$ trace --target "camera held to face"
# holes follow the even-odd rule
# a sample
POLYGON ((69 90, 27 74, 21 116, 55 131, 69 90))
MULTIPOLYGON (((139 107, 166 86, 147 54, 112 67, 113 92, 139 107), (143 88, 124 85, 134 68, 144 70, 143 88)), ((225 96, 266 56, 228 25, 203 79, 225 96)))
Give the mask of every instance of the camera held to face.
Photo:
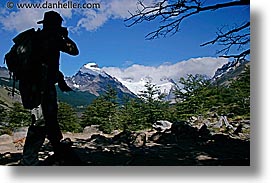
POLYGON ((68 37, 68 31, 66 27, 60 27, 59 32, 59 34, 63 37, 68 37))

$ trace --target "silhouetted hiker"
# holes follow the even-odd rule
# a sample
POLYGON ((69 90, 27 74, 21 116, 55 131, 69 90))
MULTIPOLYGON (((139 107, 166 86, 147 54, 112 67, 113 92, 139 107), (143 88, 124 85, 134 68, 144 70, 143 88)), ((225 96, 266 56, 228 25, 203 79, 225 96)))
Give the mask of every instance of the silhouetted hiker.
MULTIPOLYGON (((41 77, 40 81, 41 85, 40 89, 36 91, 41 93, 39 105, 31 110, 33 123, 29 128, 23 152, 23 157, 21 163, 23 165, 38 165, 38 153, 46 137, 48 138, 53 148, 55 156, 58 159, 62 160, 68 151, 68 145, 61 142, 63 137, 57 119, 57 113, 58 109, 57 100, 57 95, 55 86, 56 82, 62 91, 69 91, 71 90, 64 81, 64 76, 59 70, 59 63, 60 51, 73 55, 78 55, 79 51, 75 43, 69 38, 67 29, 61 26, 63 20, 59 13, 53 11, 49 11, 44 13, 44 19, 36 23, 43 24, 43 28, 41 31, 37 31, 36 40, 35 39, 36 45, 36 58, 40 58, 39 63, 41 63, 41 77)), ((24 82, 18 83, 23 86, 24 82)), ((25 90, 21 88, 20 92, 25 90)))

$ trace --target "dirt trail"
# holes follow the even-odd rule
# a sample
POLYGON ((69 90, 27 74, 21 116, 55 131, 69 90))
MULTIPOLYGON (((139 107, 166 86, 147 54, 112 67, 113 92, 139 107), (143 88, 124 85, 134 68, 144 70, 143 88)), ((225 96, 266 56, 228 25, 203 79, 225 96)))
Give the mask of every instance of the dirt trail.
MULTIPOLYGON (((72 148, 73 156, 77 156, 78 159, 71 158, 69 161, 59 165, 75 165, 98 166, 160 166, 202 166, 206 165, 215 166, 219 165, 248 166, 250 165, 250 144, 249 140, 245 140, 235 139, 223 134, 217 134, 207 138, 185 138, 177 139, 172 133, 159 133, 153 132, 151 133, 147 133, 146 142, 142 142, 142 138, 138 139, 142 133, 128 134, 121 133, 117 135, 92 134, 76 134, 68 133, 64 134, 64 138, 70 138, 73 143, 72 148), (159 134, 158 138, 151 138, 154 134, 159 134)), ((22 146, 16 149, 14 144, 0 144, 0 165, 12 165, 17 166, 22 156, 22 146)), ((39 156, 44 165, 55 165, 52 154, 53 154, 51 147, 48 142, 45 142, 39 156)))

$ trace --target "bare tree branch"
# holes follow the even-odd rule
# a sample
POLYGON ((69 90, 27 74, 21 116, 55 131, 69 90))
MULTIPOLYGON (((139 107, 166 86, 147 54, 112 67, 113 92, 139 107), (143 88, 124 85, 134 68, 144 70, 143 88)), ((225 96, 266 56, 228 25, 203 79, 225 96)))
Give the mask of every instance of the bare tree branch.
MULTIPOLYGON (((149 33, 145 37, 150 40, 161 37, 165 37, 168 35, 173 35, 179 32, 181 23, 187 18, 202 12, 210 11, 214 11, 220 9, 241 6, 247 6, 250 4, 250 0, 233 0, 229 2, 220 3, 205 5, 204 1, 200 0, 179 0, 173 3, 167 0, 162 0, 158 3, 151 5, 146 5, 142 0, 138 0, 136 13, 130 13, 131 17, 124 21, 130 24, 126 25, 126 26, 130 27, 136 24, 157 20, 161 21, 159 27, 155 30, 149 33)), ((238 55, 243 58, 248 55, 249 55, 250 51, 242 51, 246 48, 250 41, 250 23, 249 21, 239 26, 236 26, 226 31, 222 28, 218 30, 217 35, 213 40, 204 43, 199 46, 204 46, 212 44, 217 44, 222 46, 223 48, 217 51, 217 54, 222 54, 226 55, 230 54, 234 50, 242 53, 235 55, 229 55, 228 57, 236 58, 238 55)))
POLYGON ((250 49, 248 49, 239 54, 235 55, 227 55, 221 56, 219 57, 228 58, 234 58, 239 60, 244 59, 245 59, 246 56, 250 54, 250 49))
POLYGON ((236 6, 240 6, 249 5, 250 1, 248 0, 242 0, 216 4, 215 5, 203 6, 202 2, 198 0, 180 0, 176 3, 172 4, 168 4, 168 0, 164 0, 156 4, 147 6, 140 0, 139 0, 137 4, 141 9, 137 8, 136 12, 131 14, 130 18, 126 19, 125 22, 131 22, 126 26, 130 27, 136 24, 140 23, 144 21, 150 21, 154 20, 159 17, 164 25, 160 25, 158 29, 146 35, 146 39, 152 39, 156 38, 160 36, 165 36, 170 33, 173 34, 178 32, 181 22, 188 17, 206 11, 212 11, 223 8, 236 6))
POLYGON ((239 27, 233 29, 225 33, 218 35, 215 39, 205 43, 204 43, 199 46, 204 46, 210 44, 214 44, 222 38, 223 38, 227 36, 240 31, 246 29, 244 28, 248 28, 250 26, 250 22, 248 22, 243 25, 239 27))

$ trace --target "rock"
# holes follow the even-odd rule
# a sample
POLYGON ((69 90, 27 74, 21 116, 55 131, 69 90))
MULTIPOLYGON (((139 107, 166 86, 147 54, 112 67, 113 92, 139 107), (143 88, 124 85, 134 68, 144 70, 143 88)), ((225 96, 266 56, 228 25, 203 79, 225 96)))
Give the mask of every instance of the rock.
POLYGON ((86 126, 83 131, 83 133, 87 133, 92 134, 100 133, 102 132, 98 129, 99 125, 93 125, 89 126, 86 126))
POLYGON ((221 128, 222 126, 222 121, 220 120, 212 127, 215 128, 221 128))
POLYGON ((218 158, 214 158, 208 155, 200 155, 195 158, 200 161, 209 160, 218 160, 218 158))
POLYGON ((194 116, 191 116, 189 120, 191 121, 195 121, 199 119, 198 118, 194 116))
POLYGON ((204 121, 203 119, 203 124, 205 124, 208 128, 211 124, 211 121, 210 123, 211 119, 205 119, 204 121))
MULTIPOLYGON (((161 144, 168 144, 175 143, 179 142, 177 136, 173 135, 175 134, 167 133, 162 133, 159 137, 155 142, 161 144)), ((181 139, 180 140, 181 142, 181 139)))
POLYGON ((66 138, 62 140, 61 143, 67 145, 68 146, 72 146, 73 144, 72 140, 70 138, 66 138))
POLYGON ((121 131, 117 130, 115 130, 109 135, 114 136, 118 135, 121 131))
POLYGON ((112 138, 112 142, 115 144, 119 144, 123 143, 130 144, 133 140, 134 135, 130 132, 128 131, 124 131, 116 135, 112 138))
POLYGON ((10 152, 14 153, 18 151, 14 145, 15 144, 9 143, 11 144, 4 144, 2 145, 1 143, 0 148, 0 153, 10 152))
POLYGON ((95 135, 92 135, 90 139, 88 140, 93 141, 98 144, 105 144, 109 143, 109 139, 102 135, 98 134, 93 134, 95 135))
POLYGON ((156 122, 151 126, 156 130, 162 132, 163 132, 170 129, 172 125, 172 123, 168 121, 164 120, 160 120, 156 122))
POLYGON ((241 124, 239 124, 236 129, 233 133, 233 134, 238 135, 240 134, 238 133, 242 133, 242 131, 243 125, 241 124))
POLYGON ((173 123, 171 129, 171 133, 177 135, 182 135, 184 136, 193 135, 191 134, 196 135, 197 133, 197 128, 195 128, 190 125, 186 122, 175 122, 177 123, 173 123))
POLYGON ((159 140, 161 138, 162 134, 161 132, 157 132, 153 134, 150 138, 151 141, 155 142, 159 140))
POLYGON ((215 143, 224 144, 226 144, 230 139, 229 135, 221 134, 216 134, 212 136, 211 139, 212 141, 213 139, 215 143))
POLYGON ((146 133, 142 132, 141 133, 137 133, 137 134, 133 142, 131 143, 136 147, 141 147, 145 145, 146 144, 146 140, 147 138, 146 133))
POLYGON ((234 117, 235 114, 233 113, 229 113, 228 112, 227 117, 230 118, 234 117))
POLYGON ((10 135, 6 134, 2 135, 0 137, 0 142, 1 146, 3 144, 9 144, 13 143, 13 139, 10 135))
POLYGON ((22 128, 18 128, 13 131, 13 140, 16 141, 21 139, 26 138, 28 130, 28 127, 20 127, 22 128))
POLYGON ((210 130, 209 132, 208 128, 206 124, 203 124, 199 130, 198 133, 201 138, 209 138, 210 136, 210 130))

